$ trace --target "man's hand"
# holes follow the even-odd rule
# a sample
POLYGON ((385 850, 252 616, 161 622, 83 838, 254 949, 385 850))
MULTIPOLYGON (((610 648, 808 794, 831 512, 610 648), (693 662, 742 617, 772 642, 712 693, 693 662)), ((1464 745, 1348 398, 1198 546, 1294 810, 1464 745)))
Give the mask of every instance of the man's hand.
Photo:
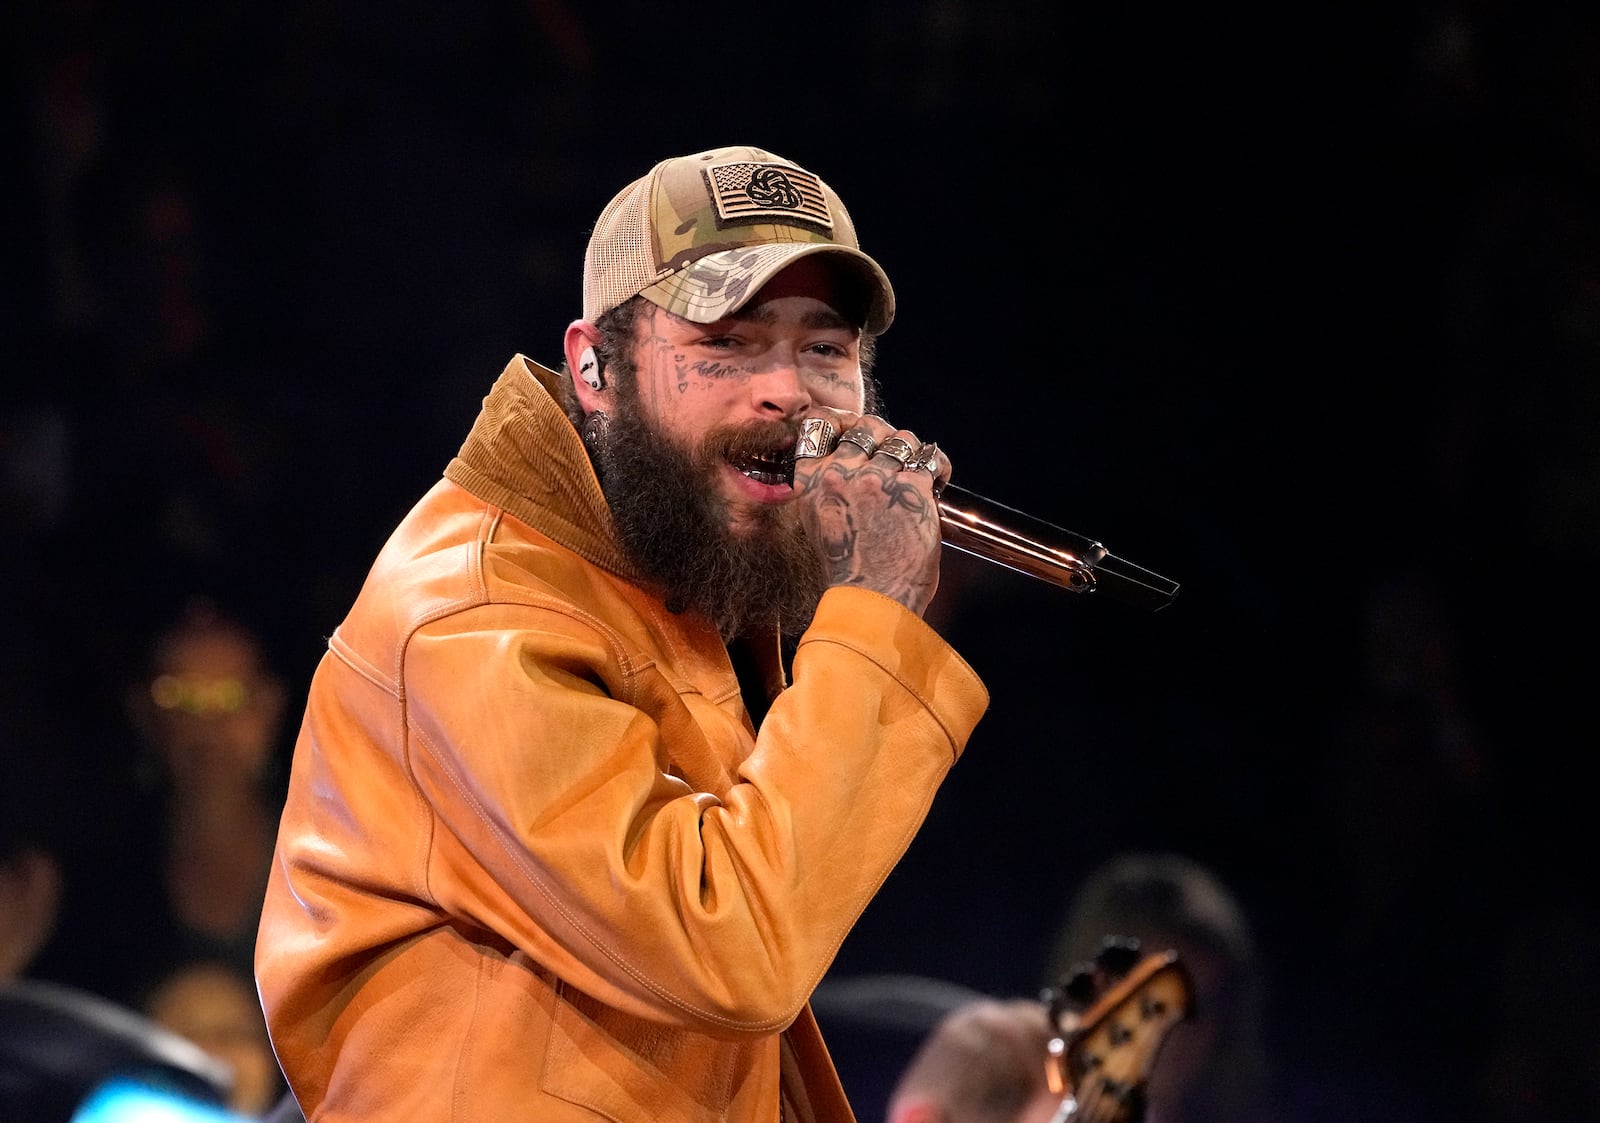
POLYGON ((796 460, 794 483, 804 522, 821 556, 830 585, 855 585, 882 592, 921 616, 937 590, 941 542, 940 520, 935 494, 950 478, 950 462, 936 446, 924 446, 910 431, 898 430, 880 417, 820 409, 814 414, 831 422, 838 436, 836 445, 815 449, 822 455, 802 455, 796 460))

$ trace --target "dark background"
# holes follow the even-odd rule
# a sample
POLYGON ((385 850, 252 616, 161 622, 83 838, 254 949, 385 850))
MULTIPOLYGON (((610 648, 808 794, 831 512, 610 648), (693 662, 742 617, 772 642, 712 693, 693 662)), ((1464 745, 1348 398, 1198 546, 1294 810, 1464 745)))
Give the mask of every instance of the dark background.
POLYGON ((346 3, 21 4, 7 16, 3 436, 8 691, 44 703, 93 768, 98 716, 162 608, 189 589, 219 589, 258 626, 300 691, 385 534, 454 454, 493 378, 516 351, 553 364, 577 305, 587 228, 612 193, 666 154, 755 143, 818 171, 837 189, 896 286, 901 311, 879 352, 887 415, 950 450, 964 486, 1086 534, 1184 585, 1173 607, 1150 616, 951 555, 937 613, 992 690, 993 703, 910 852, 839 955, 837 973, 922 973, 1005 994, 1037 990, 1051 931, 1076 880, 1114 850, 1181 849, 1218 869, 1249 906, 1272 985, 1275 1046, 1303 1101, 1355 1105, 1355 1117, 1442 1118, 1489 1103, 1593 1080, 1596 910, 1585 759, 1595 751, 1592 573, 1600 548, 1600 18, 1528 4, 1105 6, 1007 0, 808 5, 783 9, 550 1, 346 3))

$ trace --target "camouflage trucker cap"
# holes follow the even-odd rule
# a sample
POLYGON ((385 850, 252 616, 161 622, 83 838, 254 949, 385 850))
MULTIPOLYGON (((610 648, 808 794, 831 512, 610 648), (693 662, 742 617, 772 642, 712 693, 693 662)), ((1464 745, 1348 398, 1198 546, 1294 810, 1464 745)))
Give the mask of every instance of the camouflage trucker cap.
POLYGON ((752 147, 727 147, 666 159, 622 191, 604 208, 586 249, 583 282, 583 317, 590 321, 636 294, 691 322, 709 323, 735 312, 778 271, 804 256, 825 252, 846 260, 863 283, 866 308, 864 328, 873 335, 887 328, 894 315, 894 293, 880 265, 860 251, 853 224, 839 197, 819 177, 772 153, 752 147))

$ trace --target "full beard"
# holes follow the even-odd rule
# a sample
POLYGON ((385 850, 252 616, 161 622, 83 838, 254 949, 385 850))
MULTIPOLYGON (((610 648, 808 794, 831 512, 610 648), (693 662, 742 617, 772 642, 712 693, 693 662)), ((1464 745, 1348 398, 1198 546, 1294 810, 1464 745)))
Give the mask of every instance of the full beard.
POLYGON ((792 636, 806 628, 826 586, 821 562, 791 505, 758 508, 754 525, 737 534, 730 527, 727 506, 717 491, 716 478, 731 458, 753 453, 775 453, 793 442, 794 428, 779 422, 720 427, 707 433, 693 451, 684 451, 651 424, 632 395, 620 395, 605 439, 594 453, 620 547, 647 580, 660 589, 669 610, 698 612, 716 627, 724 640, 775 630, 792 636))

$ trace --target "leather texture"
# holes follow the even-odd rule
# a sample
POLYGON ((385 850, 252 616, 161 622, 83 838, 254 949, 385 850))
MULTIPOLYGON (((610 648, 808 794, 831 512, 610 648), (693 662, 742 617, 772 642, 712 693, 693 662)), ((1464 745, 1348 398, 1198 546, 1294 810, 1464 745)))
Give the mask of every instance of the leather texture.
POLYGON ((610 1121, 636 1123, 779 1119, 841 1123, 853 1119, 807 1001, 859 914, 906 848, 989 699, 975 673, 925 622, 889 598, 854 588, 829 589, 757 734, 747 714, 727 651, 712 627, 690 615, 674 615, 631 577, 611 538, 603 498, 575 431, 547 389, 556 375, 517 355, 499 378, 458 458, 394 531, 313 675, 257 942, 257 980, 280 1061, 308 1120, 610 1121))

